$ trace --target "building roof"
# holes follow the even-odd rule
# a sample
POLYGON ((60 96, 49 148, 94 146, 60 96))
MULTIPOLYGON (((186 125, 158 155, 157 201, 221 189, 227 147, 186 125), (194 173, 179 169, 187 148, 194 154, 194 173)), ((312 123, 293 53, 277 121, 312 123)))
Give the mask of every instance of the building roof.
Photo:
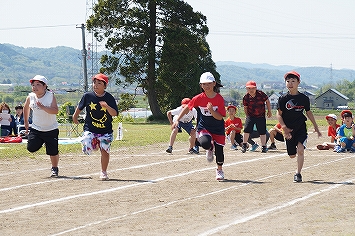
POLYGON ((326 92, 331 91, 338 95, 339 96, 345 99, 345 100, 349 100, 349 98, 338 91, 334 89, 329 89, 323 93, 316 98, 316 99, 320 97, 326 93, 326 92))

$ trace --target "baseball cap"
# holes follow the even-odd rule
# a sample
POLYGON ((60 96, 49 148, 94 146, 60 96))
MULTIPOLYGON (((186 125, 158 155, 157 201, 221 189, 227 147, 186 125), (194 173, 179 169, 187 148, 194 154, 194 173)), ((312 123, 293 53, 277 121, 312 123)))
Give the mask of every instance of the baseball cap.
POLYGON ((215 79, 212 73, 208 72, 203 73, 200 77, 200 84, 203 83, 208 83, 215 82, 215 79))
POLYGON ((94 79, 100 80, 106 82, 104 83, 108 84, 108 76, 105 75, 101 73, 97 74, 96 75, 92 77, 92 81, 94 81, 94 79))
POLYGON ((295 71, 291 71, 287 72, 284 76, 285 81, 286 79, 289 75, 293 75, 296 76, 299 81, 300 79, 300 74, 295 71))
POLYGON ((184 105, 185 103, 185 105, 189 103, 191 99, 189 98, 184 98, 183 100, 182 98, 181 105, 184 105))
POLYGON ((31 83, 34 81, 40 81, 46 84, 48 84, 48 80, 43 76, 41 75, 37 75, 35 76, 31 79, 28 81, 31 83))
POLYGON ((254 81, 248 81, 246 84, 247 89, 249 86, 249 88, 253 88, 257 87, 256 84, 256 82, 254 81))
POLYGON ((327 118, 332 118, 336 120, 337 120, 337 116, 334 114, 329 114, 324 118, 329 119, 327 118))
POLYGON ((228 111, 230 108, 235 108, 233 109, 237 110, 237 107, 233 105, 229 105, 227 108, 228 111))
POLYGON ((341 116, 342 118, 347 117, 352 117, 352 112, 349 110, 344 110, 341 112, 341 116))

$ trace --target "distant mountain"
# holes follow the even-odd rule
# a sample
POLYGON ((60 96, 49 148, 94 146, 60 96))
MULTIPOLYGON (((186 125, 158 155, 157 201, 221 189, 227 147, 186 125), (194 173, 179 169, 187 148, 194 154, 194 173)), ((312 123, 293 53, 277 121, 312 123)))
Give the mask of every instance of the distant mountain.
MULTIPOLYGON (((64 84, 73 88, 79 87, 79 83, 82 78, 82 56, 80 50, 62 46, 51 48, 25 48, 9 44, 0 44, 0 83, 5 80, 9 80, 14 84, 21 84, 28 85, 28 80, 37 74, 41 74, 45 76, 55 84, 64 84)), ((320 85, 337 82, 345 79, 351 81, 355 80, 355 70, 338 70, 321 67, 296 67, 289 65, 275 66, 267 64, 254 64, 246 62, 218 61, 216 63, 218 72, 220 73, 222 84, 235 86, 242 85, 249 80, 254 80, 258 83, 273 82, 283 82, 283 76, 285 72, 294 69, 298 71, 301 75, 301 81, 309 85, 320 85)))
POLYGON ((347 69, 337 70, 328 68, 320 67, 297 67, 285 65, 279 66, 275 66, 267 64, 254 64, 246 62, 240 62, 220 61, 216 62, 217 70, 221 76, 222 84, 231 83, 238 85, 243 84, 249 80, 253 80, 258 83, 269 82, 283 82, 283 76, 286 72, 291 70, 295 70, 301 74, 301 81, 308 85, 321 85, 330 83, 334 83, 345 79, 352 82, 355 78, 355 70, 351 70, 347 69))

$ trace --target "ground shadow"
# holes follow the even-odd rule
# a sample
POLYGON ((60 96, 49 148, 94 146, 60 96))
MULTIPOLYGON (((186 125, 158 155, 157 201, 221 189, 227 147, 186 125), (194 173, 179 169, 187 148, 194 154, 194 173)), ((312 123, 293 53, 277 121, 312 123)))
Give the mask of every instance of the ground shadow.
POLYGON ((241 180, 227 179, 223 179, 225 180, 220 180, 220 182, 228 182, 237 183, 254 184, 264 184, 265 182, 256 181, 250 180, 241 180))
POLYGON ((354 183, 348 182, 334 182, 330 181, 316 180, 313 180, 309 181, 305 181, 306 183, 317 184, 325 184, 332 185, 336 184, 349 185, 354 185, 354 183))

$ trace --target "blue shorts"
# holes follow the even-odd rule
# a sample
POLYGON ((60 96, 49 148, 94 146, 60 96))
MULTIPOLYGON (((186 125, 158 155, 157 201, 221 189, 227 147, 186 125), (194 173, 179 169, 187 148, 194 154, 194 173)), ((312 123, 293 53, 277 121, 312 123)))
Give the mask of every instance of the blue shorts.
POLYGON ((355 140, 349 139, 346 137, 342 137, 338 140, 342 143, 345 143, 345 148, 347 149, 351 149, 352 145, 353 147, 354 141, 355 140))
POLYGON ((178 128, 182 128, 190 135, 191 130, 195 128, 194 127, 192 123, 192 121, 184 123, 184 122, 179 121, 178 126, 178 128))

